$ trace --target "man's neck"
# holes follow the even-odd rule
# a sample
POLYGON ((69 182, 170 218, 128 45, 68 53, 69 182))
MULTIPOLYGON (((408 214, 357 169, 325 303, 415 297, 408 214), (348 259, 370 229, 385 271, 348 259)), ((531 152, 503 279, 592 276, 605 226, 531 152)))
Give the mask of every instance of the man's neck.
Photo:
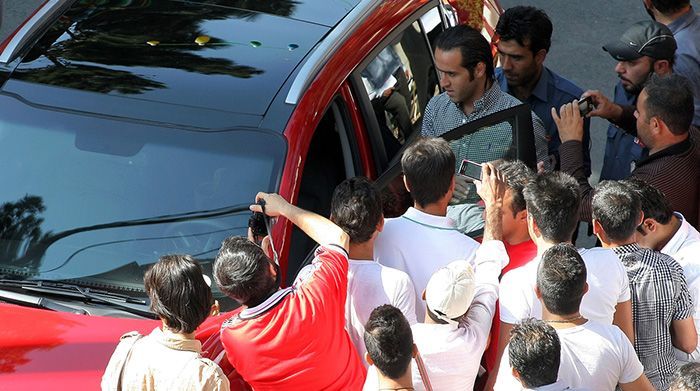
POLYGON ((447 208, 448 202, 438 201, 438 202, 424 206, 419 205, 416 203, 414 203, 414 208, 424 213, 441 217, 445 217, 447 213, 447 208))
MULTIPOLYGON (((559 243, 555 242, 550 242, 540 237, 535 240, 535 241, 537 248, 537 253, 538 257, 541 257, 544 253, 545 251, 559 243)), ((565 242, 561 242, 563 243, 572 244, 570 240, 565 242)))
POLYGON ((477 89, 474 93, 471 98, 466 99, 462 104, 462 108, 463 112, 467 115, 471 114, 474 110, 474 106, 475 102, 483 97, 486 92, 491 86, 494 82, 490 78, 486 78, 486 79, 483 83, 479 83, 477 89))
POLYGON ((525 101, 531 96, 533 91, 535 87, 539 81, 543 70, 543 66, 540 66, 535 76, 526 83, 518 86, 514 86, 508 85, 509 91, 512 95, 521 101, 525 101))
POLYGON ((660 230, 659 235, 662 239, 655 245, 654 250, 661 251, 669 242, 675 235, 681 227, 682 222, 676 215, 672 215, 671 219, 668 224, 663 225, 658 223, 657 230, 660 230))
MULTIPOLYGON (((525 225, 524 229, 517 229, 513 232, 509 232, 508 236, 504 235, 504 239, 509 245, 514 246, 531 240, 529 233, 525 225)), ((506 211, 505 213, 510 213, 506 211)))
POLYGON ((357 260, 373 260, 373 254, 374 238, 362 243, 349 243, 349 258, 357 260))
POLYGON ((631 237, 624 240, 617 241, 609 240, 607 242, 599 238, 601 242, 602 247, 607 249, 621 247, 627 245, 636 243, 636 241, 634 235, 631 236, 631 237))
POLYGON ((554 328, 557 329, 565 329, 575 327, 580 325, 586 323, 587 319, 582 316, 578 310, 574 313, 563 315, 559 315, 553 314, 547 310, 542 302, 542 320, 546 322, 554 328))
POLYGON ((673 22, 691 9, 690 4, 680 10, 672 13, 667 14, 663 14, 658 11, 654 10, 653 12, 657 22, 661 23, 667 26, 673 22))
POLYGON ((381 371, 377 370, 378 375, 379 379, 379 390, 413 390, 411 366, 409 365, 406 371, 400 378, 396 379, 392 379, 382 374, 381 371))
POLYGON ((667 140, 659 140, 659 143, 653 146, 649 146, 649 155, 652 155, 661 151, 667 148, 680 143, 684 141, 689 137, 689 133, 687 132, 682 135, 675 135, 667 140))

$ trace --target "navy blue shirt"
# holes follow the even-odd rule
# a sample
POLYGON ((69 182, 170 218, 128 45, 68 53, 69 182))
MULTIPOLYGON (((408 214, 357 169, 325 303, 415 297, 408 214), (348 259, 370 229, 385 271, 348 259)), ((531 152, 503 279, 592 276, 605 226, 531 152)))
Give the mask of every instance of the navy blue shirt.
MULTIPOLYGON (((579 98, 582 94, 583 90, 570 81, 558 75, 546 67, 543 67, 542 73, 530 96, 523 102, 530 104, 531 110, 543 121, 548 142, 549 155, 554 156, 557 160, 556 168, 559 169, 559 155, 558 150, 561 143, 556 125, 551 115, 550 109, 554 107, 558 110, 563 105, 579 98)), ((584 136, 583 140, 584 154, 584 165, 586 172, 586 176, 590 176, 590 120, 585 118, 584 125, 584 136)), ((507 80, 503 72, 502 68, 496 68, 495 75, 498 83, 503 91, 510 93, 507 83, 507 80)))
MULTIPOLYGON (((638 138, 610 122, 607 132, 607 138, 603 166, 601 170, 600 181, 605 180, 615 180, 626 179, 630 174, 633 169, 632 164, 646 155, 645 150, 638 138)), ((615 87, 614 102, 623 106, 636 105, 638 95, 634 95, 627 93, 619 82, 615 87)))

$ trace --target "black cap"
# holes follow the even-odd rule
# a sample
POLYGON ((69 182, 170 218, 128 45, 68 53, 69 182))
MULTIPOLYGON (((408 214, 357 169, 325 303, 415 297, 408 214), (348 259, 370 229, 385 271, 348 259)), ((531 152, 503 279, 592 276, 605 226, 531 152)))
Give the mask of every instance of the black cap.
POLYGON ((619 61, 629 61, 634 60, 643 56, 647 56, 657 59, 672 59, 675 53, 677 46, 675 39, 671 31, 664 25, 655 21, 648 20, 636 23, 623 33, 620 39, 610 42, 603 46, 603 50, 607 51, 612 57, 619 61))

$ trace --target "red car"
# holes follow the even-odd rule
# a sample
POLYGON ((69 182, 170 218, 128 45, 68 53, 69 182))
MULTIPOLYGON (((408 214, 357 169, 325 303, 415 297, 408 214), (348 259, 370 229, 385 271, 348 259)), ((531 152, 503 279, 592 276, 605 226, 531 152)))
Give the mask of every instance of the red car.
MULTIPOLYGON (((440 92, 430 44, 437 34, 457 18, 447 0, 230 0, 198 1, 48 0, 0 46, 0 156, 5 174, 0 199, 0 382, 0 389, 96 389, 120 335, 134 329, 146 334, 159 324, 149 310, 142 282, 144 271, 164 253, 188 253, 199 259, 208 275, 222 239, 246 233, 249 205, 257 191, 276 192, 300 206, 326 215, 334 187, 348 177, 363 175, 390 184, 398 174, 395 164, 403 144, 420 133, 421 116, 429 99, 440 92)), ((292 280, 314 244, 286 221, 279 221, 272 231, 287 283, 292 280)), ((387 216, 402 212, 396 189, 387 184, 388 207, 387 216)), ((215 334, 226 313, 201 327, 201 340, 215 334)), ((225 311, 236 305, 213 286, 213 292, 225 311)), ((206 346, 214 359, 221 349, 213 338, 206 346)), ((231 373, 233 389, 246 387, 231 373)))

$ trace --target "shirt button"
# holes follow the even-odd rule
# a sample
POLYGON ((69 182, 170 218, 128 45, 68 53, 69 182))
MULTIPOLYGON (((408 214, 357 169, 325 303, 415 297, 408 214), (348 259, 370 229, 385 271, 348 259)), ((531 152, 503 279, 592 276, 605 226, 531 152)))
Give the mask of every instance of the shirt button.
POLYGON ((467 122, 466 119, 463 119, 462 122, 463 124, 467 122))

